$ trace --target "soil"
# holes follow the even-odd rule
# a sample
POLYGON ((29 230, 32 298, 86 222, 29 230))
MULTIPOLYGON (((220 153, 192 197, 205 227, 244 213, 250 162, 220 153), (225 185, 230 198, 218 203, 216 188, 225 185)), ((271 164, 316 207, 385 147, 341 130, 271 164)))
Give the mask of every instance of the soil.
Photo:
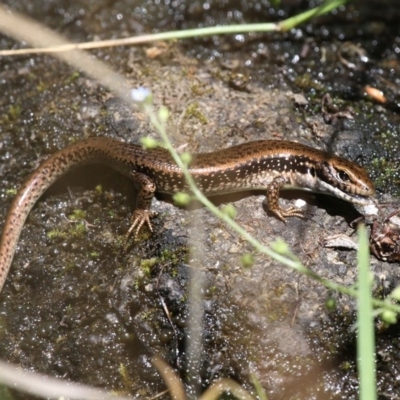
MULTIPOLYGON (((0 297, 0 357, 27 369, 104 388, 137 398, 155 396, 166 387, 150 360, 156 353, 173 366, 192 396, 222 376, 232 378, 254 395, 252 376, 257 377, 269 399, 358 399, 356 358, 355 299, 329 291, 316 282, 268 258, 254 253, 253 247, 205 209, 197 206, 191 211, 175 207, 171 199, 158 197, 153 203, 153 235, 146 230, 125 250, 123 242, 136 196, 129 180, 108 168, 94 164, 69 173, 50 188, 33 209, 23 231, 9 277, 0 297), (202 343, 194 344, 188 340, 189 308, 199 303, 202 343), (196 301, 190 298, 190 276, 201 282, 202 297, 196 301), (243 254, 254 254, 254 265, 245 268, 241 262, 243 254), (199 365, 187 351, 191 346, 199 349, 199 365)), ((90 52, 122 74, 133 88, 141 86, 151 89, 156 107, 166 105, 171 113, 168 132, 175 146, 193 152, 210 151, 253 140, 264 139, 293 140, 342 155, 365 166, 376 185, 378 202, 399 207, 400 182, 399 97, 400 76, 398 22, 400 12, 394 1, 355 2, 286 33, 260 33, 212 37, 134 47, 107 48, 90 52), (385 103, 365 94, 369 85, 385 94, 385 103), (329 94, 332 106, 323 102, 329 94)), ((98 83, 50 56, 31 55, 0 58, 0 216, 3 221, 12 199, 25 177, 48 155, 76 141, 91 136, 106 136, 136 144, 142 136, 158 137, 142 110, 130 109, 98 83)), ((278 21, 310 8, 312 3, 293 1, 274 7, 266 2, 189 2, 74 1, 51 0, 39 2, 5 1, 10 8, 26 14, 76 42, 130 36, 144 33, 225 24, 278 21)), ((266 245, 281 237, 300 260, 315 273, 349 287, 357 282, 356 251, 323 247, 324 238, 336 234, 355 235, 349 224, 361 214, 350 204, 324 195, 284 192, 281 202, 288 207, 297 197, 307 201, 306 219, 291 218, 285 224, 267 213, 261 192, 213 198, 218 207, 231 202, 237 210, 236 221, 266 245)), ((394 398, 399 391, 399 326, 376 321, 378 391, 381 398, 394 398)), ((375 278, 374 295, 383 299, 399 282, 398 264, 370 259, 375 278)), ((22 44, 0 35, 0 48, 20 48, 22 44)), ((28 398, 15 392, 9 393, 12 399, 28 398)))

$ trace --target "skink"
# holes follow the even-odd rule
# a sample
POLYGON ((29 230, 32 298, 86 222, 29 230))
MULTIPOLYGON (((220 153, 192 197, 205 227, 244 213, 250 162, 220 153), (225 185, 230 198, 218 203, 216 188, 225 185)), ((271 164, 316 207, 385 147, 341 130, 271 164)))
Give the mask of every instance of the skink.
MULTIPOLYGON (((201 190, 208 196, 257 189, 265 190, 269 209, 282 221, 287 217, 303 215, 302 210, 295 207, 284 209, 279 205, 279 190, 286 188, 295 188, 326 193, 355 204, 368 204, 375 191, 374 186, 364 169, 358 165, 341 157, 294 142, 271 140, 265 140, 246 143, 209 153, 195 154, 189 167, 190 172, 201 190)), ((76 143, 53 154, 34 171, 21 187, 13 201, 4 224, 0 246, 0 291, 10 268, 20 234, 29 212, 39 198, 59 177, 75 167, 90 163, 99 163, 109 166, 130 178, 139 190, 128 236, 134 231, 136 236, 144 223, 151 229, 150 219, 153 215, 150 206, 155 192, 173 194, 179 191, 188 191, 182 172, 177 166, 168 152, 161 148, 146 150, 137 145, 127 144, 111 138, 94 137, 76 143)))

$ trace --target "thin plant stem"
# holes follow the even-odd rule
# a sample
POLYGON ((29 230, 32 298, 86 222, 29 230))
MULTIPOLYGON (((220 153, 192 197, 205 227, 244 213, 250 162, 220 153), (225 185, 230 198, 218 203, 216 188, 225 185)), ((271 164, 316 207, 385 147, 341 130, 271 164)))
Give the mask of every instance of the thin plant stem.
MULTIPOLYGON (((0 50, 0 56, 9 56, 29 54, 33 53, 37 54, 42 53, 56 53, 77 50, 85 50, 108 47, 132 45, 137 45, 159 41, 179 40, 193 38, 197 38, 215 35, 238 34, 279 31, 287 31, 302 23, 313 18, 327 13, 345 4, 349 0, 328 0, 319 6, 277 23, 260 23, 222 26, 215 26, 191 29, 156 33, 117 39, 112 39, 92 42, 74 43, 56 43, 42 47, 8 50, 0 50)), ((5 23, 14 16, 6 10, 0 7, 0 31, 9 33, 10 29, 5 23)), ((21 35, 14 32, 13 36, 18 37, 21 35)), ((22 29, 18 25, 16 28, 22 29)), ((15 11, 13 14, 18 15, 15 11)))

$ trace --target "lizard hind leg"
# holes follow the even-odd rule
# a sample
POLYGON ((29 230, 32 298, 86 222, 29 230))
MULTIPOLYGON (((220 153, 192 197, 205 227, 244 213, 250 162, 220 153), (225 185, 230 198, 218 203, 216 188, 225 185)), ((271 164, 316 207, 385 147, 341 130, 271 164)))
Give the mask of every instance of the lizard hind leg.
POLYGON ((139 189, 137 197, 136 206, 131 218, 131 225, 125 237, 124 247, 126 248, 130 237, 134 232, 134 239, 137 238, 140 231, 144 224, 148 226, 151 232, 153 231, 150 219, 156 215, 155 212, 150 210, 152 200, 156 190, 156 186, 150 177, 142 173, 132 171, 129 175, 139 189))
POLYGON ((152 233, 153 230, 150 219, 156 215, 156 212, 150 210, 136 209, 133 213, 131 219, 131 224, 129 229, 125 236, 124 247, 126 248, 128 244, 129 239, 134 231, 134 239, 136 239, 143 225, 146 223, 152 233))

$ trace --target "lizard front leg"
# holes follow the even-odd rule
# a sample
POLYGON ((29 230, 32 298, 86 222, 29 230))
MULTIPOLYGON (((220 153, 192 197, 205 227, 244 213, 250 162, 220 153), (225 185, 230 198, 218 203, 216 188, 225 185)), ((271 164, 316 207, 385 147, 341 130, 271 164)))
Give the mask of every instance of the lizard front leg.
POLYGON ((294 207, 290 207, 286 209, 282 208, 279 204, 279 194, 280 190, 284 185, 288 183, 287 179, 282 176, 278 176, 272 180, 272 181, 267 187, 266 197, 268 202, 268 209, 275 214, 278 218, 284 222, 286 222, 286 217, 291 217, 295 216, 297 217, 304 218, 304 213, 300 208, 294 207))

